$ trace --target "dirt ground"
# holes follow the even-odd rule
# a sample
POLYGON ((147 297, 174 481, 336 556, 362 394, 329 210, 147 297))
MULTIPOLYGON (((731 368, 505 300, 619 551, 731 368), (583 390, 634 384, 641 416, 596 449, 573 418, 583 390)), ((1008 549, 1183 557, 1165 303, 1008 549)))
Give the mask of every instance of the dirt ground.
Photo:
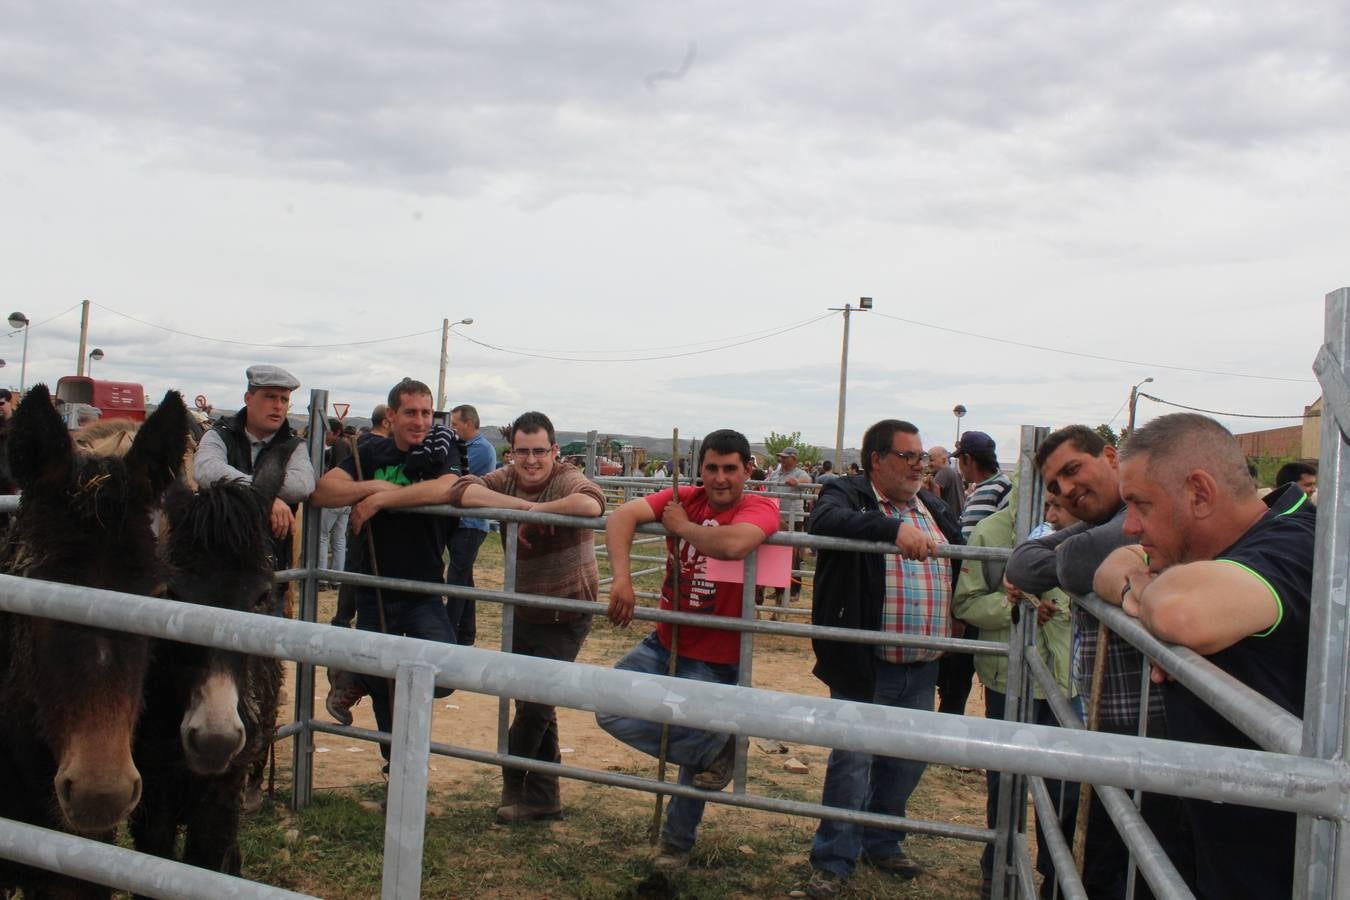
MULTIPOLYGON (((818 803, 828 749, 793 744, 786 753, 765 752, 768 742, 751 738, 749 758, 749 790, 756 793, 818 803), (805 764, 806 772, 798 775, 783 768, 789 759, 805 764)), ((887 891, 876 896, 955 897, 976 895, 979 887, 978 845, 917 835, 906 846, 925 868, 925 875, 896 895, 887 891)), ((910 816, 980 826, 984 824, 984 773, 931 765, 910 805, 910 816)), ((565 764, 655 776, 655 761, 620 743, 599 728, 591 713, 559 708, 558 715, 565 764)), ((370 797, 370 786, 380 784, 380 756, 376 745, 335 736, 316 734, 315 787, 321 791, 352 791, 370 797)), ((435 703, 433 740, 486 750, 497 744, 498 698, 460 691, 435 703)), ((754 686, 824 697, 824 686, 810 674, 813 657, 806 642, 774 637, 760 637, 756 643, 753 679, 754 686)), ((476 798, 489 816, 501 783, 496 768, 433 755, 429 775, 429 812, 464 802, 461 798, 476 798)), ((800 849, 781 859, 781 865, 804 872, 815 820, 709 805, 700 834, 702 839, 720 828, 733 833, 743 829, 791 829, 786 846, 800 849)), ((579 662, 610 666, 651 627, 641 622, 626 630, 614 629, 598 618, 579 656, 579 662)), ((565 807, 585 799, 628 810, 652 807, 652 795, 564 779, 562 788, 565 807)), ((477 647, 493 648, 500 646, 499 607, 480 603, 477 647)), ((368 698, 354 709, 355 726, 375 729, 373 713, 368 698)), ((325 716, 322 700, 327 690, 326 674, 321 668, 316 677, 316 715, 325 716)), ((331 617, 337 594, 329 590, 320 594, 320 622, 331 617)), ((983 715, 982 688, 976 683, 967 709, 971 715, 983 715)), ((479 573, 480 587, 497 587, 492 570, 479 573)), ((279 747, 278 762, 284 770, 290 754, 279 747)), ((290 719, 289 701, 282 711, 283 721, 290 719)))

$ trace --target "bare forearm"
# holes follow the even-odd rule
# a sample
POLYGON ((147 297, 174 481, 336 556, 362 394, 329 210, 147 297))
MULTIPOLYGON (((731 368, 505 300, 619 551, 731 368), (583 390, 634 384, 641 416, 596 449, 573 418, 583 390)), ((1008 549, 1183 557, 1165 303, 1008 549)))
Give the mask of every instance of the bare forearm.
POLYGON ((723 560, 740 560, 750 555, 764 540, 766 536, 757 526, 743 524, 730 526, 714 527, 697 525, 690 522, 681 526, 678 532, 678 536, 689 543, 706 556, 723 560))
POLYGON ((373 481, 355 481, 339 469, 334 469, 320 478, 309 500, 314 506, 324 508, 337 508, 354 505, 374 493, 383 489, 385 482, 373 481))
POLYGON ((629 557, 638 521, 624 508, 620 508, 608 518, 606 529, 606 542, 612 575, 616 581, 630 581, 630 571, 629 557))

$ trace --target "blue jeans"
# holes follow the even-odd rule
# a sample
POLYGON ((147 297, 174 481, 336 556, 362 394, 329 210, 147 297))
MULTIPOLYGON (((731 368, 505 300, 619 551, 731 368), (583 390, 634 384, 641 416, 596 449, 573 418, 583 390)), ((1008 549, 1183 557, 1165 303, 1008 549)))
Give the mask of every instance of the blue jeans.
MULTIPOLYGON (((829 755, 821 804, 833 807, 899 816, 905 816, 907 800, 919 783, 927 762, 888 757, 835 749, 829 755)), ((883 860, 898 854, 906 833, 895 829, 864 826, 837 821, 821 820, 814 839, 810 856, 811 867, 845 877, 851 876, 860 854, 872 860, 883 860)), ((933 711, 938 668, 937 660, 913 664, 894 664, 877 659, 872 703, 933 711)), ((832 691, 832 699, 858 700, 863 698, 848 697, 832 691)))
POLYGON ((347 543, 348 527, 351 507, 322 508, 319 557, 320 566, 344 572, 347 552, 347 543), (329 554, 330 546, 332 555, 331 564, 329 566, 329 554))
MULTIPOLYGON (((448 544, 449 559, 446 583, 457 586, 475 587, 473 569, 480 546, 487 535, 486 531, 466 526, 462 522, 451 534, 448 544)), ((471 647, 476 641, 476 602, 473 598, 447 597, 445 601, 448 617, 456 629, 456 643, 471 647)))
MULTIPOLYGON (((455 629, 446 614, 445 607, 439 598, 431 595, 405 594, 384 590, 385 633, 455 644, 455 629)), ((357 675, 370 695, 377 726, 380 731, 390 732, 392 727, 393 680, 367 675, 357 675)), ((356 629, 380 633, 379 607, 374 588, 360 588, 357 592, 357 610, 356 629)), ((381 743, 381 752, 387 763, 390 752, 389 746, 381 743)), ((436 688, 437 696, 444 696, 450 689, 436 688)))
MULTIPOLYGON (((729 739, 730 735, 673 725, 669 728, 667 758, 680 766, 678 784, 692 785, 694 775, 708 768, 729 739)), ((677 796, 670 799, 661 839, 671 846, 686 851, 693 847, 706 802, 677 796)), ((652 756, 659 755, 662 725, 655 722, 606 714, 596 714, 597 723, 618 740, 652 756)), ((616 669, 663 675, 667 674, 670 654, 653 632, 631 650, 615 665, 616 669)), ((712 663, 680 656, 677 663, 676 677, 723 684, 735 684, 738 676, 738 665, 712 663)))

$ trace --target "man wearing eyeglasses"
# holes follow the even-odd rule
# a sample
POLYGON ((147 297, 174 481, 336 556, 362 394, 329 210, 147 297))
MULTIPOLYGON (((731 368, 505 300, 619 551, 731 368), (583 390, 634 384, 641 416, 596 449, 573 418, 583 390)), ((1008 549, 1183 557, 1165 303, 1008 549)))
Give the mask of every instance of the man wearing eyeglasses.
MULTIPOLYGON (((600 517, 605 509, 602 490, 573 467, 559 463, 554 426, 545 414, 531 411, 520 415, 511 426, 511 453, 515 463, 480 476, 470 475, 459 479, 451 488, 448 502, 462 507, 501 508, 590 517, 600 517)), ((522 526, 520 530, 515 589, 520 592, 595 602, 599 592, 599 577, 594 548, 594 532, 589 528, 522 526)), ((591 626, 590 614, 515 605, 512 653, 573 662, 591 626)), ((496 820, 503 825, 526 820, 559 818, 562 811, 558 776, 504 767, 502 798, 496 820)), ((554 763, 561 762, 557 721, 554 706, 518 701, 508 736, 509 754, 554 763)))
MULTIPOLYGON (((959 523, 940 498, 921 489, 928 458, 915 425, 891 418, 872 425, 863 436, 861 474, 836 479, 823 487, 807 526, 811 534, 894 543, 896 555, 832 550, 819 550, 813 592, 813 625, 864 629, 905 636, 942 637, 950 636, 950 604, 956 567, 936 554, 943 544, 964 544, 959 523)), ((832 698, 933 711, 940 652, 925 649, 812 640, 817 661, 813 673, 829 687, 832 698)), ((805 892, 814 898, 838 895, 860 858, 877 870, 910 880, 921 870, 903 849, 903 831, 822 819, 809 854, 813 872, 805 892)), ((926 763, 834 749, 829 756, 822 797, 822 805, 900 816, 926 768, 926 763)))

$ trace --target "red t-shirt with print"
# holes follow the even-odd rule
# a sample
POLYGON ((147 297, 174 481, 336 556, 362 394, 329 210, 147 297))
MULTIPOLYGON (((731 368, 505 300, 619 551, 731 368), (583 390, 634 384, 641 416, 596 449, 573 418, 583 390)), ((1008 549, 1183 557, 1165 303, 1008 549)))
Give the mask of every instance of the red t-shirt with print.
MULTIPOLYGON (((672 610, 672 558, 680 559, 680 612, 740 618, 743 587, 738 583, 709 581, 705 575, 707 557, 687 541, 679 540, 679 554, 675 558, 677 538, 669 536, 667 540, 667 564, 660 605, 661 609, 672 610)), ((767 536, 778 530, 780 515, 776 502, 769 498, 747 493, 731 508, 716 513, 709 507, 704 487, 682 487, 680 491, 680 500, 691 522, 705 526, 723 526, 746 523, 757 525, 767 536)), ((707 662, 735 665, 739 659, 739 632, 725 630, 685 626, 680 629, 678 655, 707 662)), ((644 497, 659 521, 673 495, 671 487, 644 497)), ((658 637, 664 647, 670 649, 672 626, 668 623, 657 623, 658 637)))

